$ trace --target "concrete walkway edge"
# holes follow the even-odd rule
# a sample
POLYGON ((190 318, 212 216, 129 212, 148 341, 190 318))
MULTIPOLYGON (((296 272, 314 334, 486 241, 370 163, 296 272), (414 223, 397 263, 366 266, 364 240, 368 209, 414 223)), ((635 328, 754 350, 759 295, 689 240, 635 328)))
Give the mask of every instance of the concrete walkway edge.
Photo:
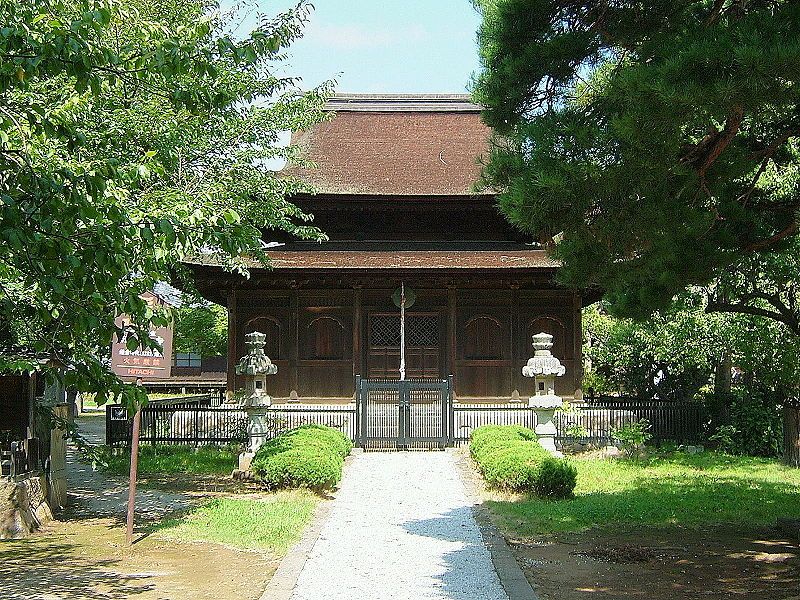
POLYGON ((480 502, 480 492, 476 483, 478 476, 475 472, 469 458, 463 455, 460 450, 450 450, 461 454, 456 461, 462 481, 468 496, 473 501, 473 514, 480 530, 484 543, 489 551, 496 571, 502 585, 510 600, 540 600, 538 596, 525 576, 502 535, 492 522, 488 509, 480 502))
MULTIPOLYGON (((265 589, 260 600, 289 600, 295 587, 299 576, 303 569, 314 546, 320 535, 322 529, 330 514, 335 497, 335 492, 332 500, 326 500, 319 503, 314 512, 311 523, 305 530, 299 541, 291 547, 280 563, 278 568, 265 589)), ((345 461, 344 468, 345 477, 348 467, 353 459, 353 454, 363 452, 355 447, 345 461)))
MULTIPOLYGON (((539 596, 535 592, 522 571, 507 544, 504 537, 493 524, 487 509, 481 504, 479 491, 475 480, 477 476, 473 471, 468 459, 462 455, 455 457, 459 475, 468 498, 472 504, 472 512, 479 529, 482 540, 489 553, 502 587, 510 600, 539 600, 539 596)), ((288 551, 263 593, 260 600, 290 600, 300 575, 330 515, 336 495, 333 501, 322 501, 315 511, 312 521, 303 534, 299 542, 288 551)), ((353 459, 352 455, 345 463, 345 473, 353 459)), ((460 451, 448 450, 456 454, 460 451)), ((359 448, 353 452, 362 452, 359 448)))

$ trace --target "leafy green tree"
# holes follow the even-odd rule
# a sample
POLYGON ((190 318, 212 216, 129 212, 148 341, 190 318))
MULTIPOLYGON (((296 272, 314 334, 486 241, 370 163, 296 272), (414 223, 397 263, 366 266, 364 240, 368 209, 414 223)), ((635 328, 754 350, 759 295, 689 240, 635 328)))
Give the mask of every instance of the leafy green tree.
POLYGON ((188 305, 184 305, 173 311, 174 319, 174 331, 173 348, 174 352, 187 353, 197 353, 203 356, 227 355, 227 333, 228 323, 226 310, 218 305, 198 301, 188 305))
POLYGON ((616 318, 609 314, 601 303, 584 310, 584 355, 589 367, 586 373, 583 386, 586 392, 590 387, 599 393, 614 393, 651 399, 676 400, 692 400, 701 389, 710 384, 717 369, 728 352, 728 324, 723 316, 705 314, 701 296, 685 296, 665 313, 659 313, 644 322, 616 318))
POLYGON ((260 16, 257 28, 240 40, 230 34, 232 17, 209 0, 27 0, 0 0, 0 251, 0 369, 35 368, 34 355, 55 356, 66 365, 65 382, 74 388, 96 391, 101 402, 107 394, 121 394, 130 402, 140 401, 141 390, 125 386, 109 373, 104 359, 113 337, 121 334, 113 322, 117 313, 131 315, 137 332, 128 338, 130 347, 151 344, 146 331, 151 324, 167 324, 171 315, 150 308, 139 296, 158 282, 182 277, 181 260, 190 255, 211 255, 231 269, 246 270, 245 258, 267 261, 261 242, 263 230, 278 229, 303 237, 320 237, 305 215, 284 198, 301 188, 298 182, 277 178, 267 169, 270 159, 294 157, 293 149, 274 146, 280 131, 307 127, 322 118, 321 108, 330 85, 300 93, 293 79, 274 74, 288 44, 300 36, 311 7, 304 2, 276 18, 260 16))
POLYGON ((681 296, 669 310, 641 322, 613 317, 599 304, 584 310, 584 355, 588 362, 584 380, 584 391, 592 387, 599 393, 624 394, 669 400, 692 399, 704 402, 712 441, 731 452, 773 456, 778 454, 783 443, 781 417, 782 408, 796 405, 800 396, 800 339, 787 334, 782 323, 752 315, 707 313, 705 290, 692 289, 693 293, 681 296), (731 370, 737 374, 731 382, 731 370))
POLYGON ((511 222, 553 248, 564 264, 560 277, 570 285, 601 288, 615 313, 640 318, 667 307, 676 295, 690 285, 712 285, 708 310, 752 314, 778 321, 800 336, 797 268, 800 197, 800 105, 800 3, 787 0, 656 0, 649 2, 590 0, 474 0, 484 19, 479 34, 482 69, 475 82, 475 99, 486 107, 484 119, 498 134, 484 173, 484 184, 500 191, 500 206, 511 222))

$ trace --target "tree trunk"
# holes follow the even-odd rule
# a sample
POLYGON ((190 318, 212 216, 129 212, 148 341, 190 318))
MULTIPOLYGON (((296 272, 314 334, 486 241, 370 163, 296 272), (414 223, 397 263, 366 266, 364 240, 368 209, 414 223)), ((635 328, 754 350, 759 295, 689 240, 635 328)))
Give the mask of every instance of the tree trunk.
POLYGON ((730 354, 727 352, 723 352, 720 361, 715 370, 715 392, 717 395, 726 394, 730 394, 732 383, 731 369, 732 371, 732 360, 730 354))
POLYGON ((784 461, 787 465, 795 467, 800 467, 800 407, 794 406, 784 406, 783 411, 784 447, 784 461))

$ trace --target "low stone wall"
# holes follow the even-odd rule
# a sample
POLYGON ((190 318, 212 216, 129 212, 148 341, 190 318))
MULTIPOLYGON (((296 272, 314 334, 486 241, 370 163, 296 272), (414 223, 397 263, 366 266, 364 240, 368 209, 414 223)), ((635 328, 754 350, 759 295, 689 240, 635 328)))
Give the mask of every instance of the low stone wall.
POLYGON ((0 479, 0 539, 15 539, 28 536, 54 517, 47 501, 47 483, 44 476, 36 474, 31 474, 17 481, 9 479, 0 479))

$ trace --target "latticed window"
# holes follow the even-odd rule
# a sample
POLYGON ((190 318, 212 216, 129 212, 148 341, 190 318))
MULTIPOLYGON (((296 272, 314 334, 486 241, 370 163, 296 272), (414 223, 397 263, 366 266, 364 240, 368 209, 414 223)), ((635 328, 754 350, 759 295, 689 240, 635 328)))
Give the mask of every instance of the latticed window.
POLYGON ((371 321, 371 345, 377 347, 399 347, 400 343, 400 321, 399 316, 387 315, 373 315, 371 321))
MULTIPOLYGON (((406 320, 406 343, 408 347, 437 347, 439 343, 439 332, 438 319, 436 315, 407 315, 406 320)), ((371 319, 371 346, 376 347, 400 347, 400 315, 373 315, 371 319)))

